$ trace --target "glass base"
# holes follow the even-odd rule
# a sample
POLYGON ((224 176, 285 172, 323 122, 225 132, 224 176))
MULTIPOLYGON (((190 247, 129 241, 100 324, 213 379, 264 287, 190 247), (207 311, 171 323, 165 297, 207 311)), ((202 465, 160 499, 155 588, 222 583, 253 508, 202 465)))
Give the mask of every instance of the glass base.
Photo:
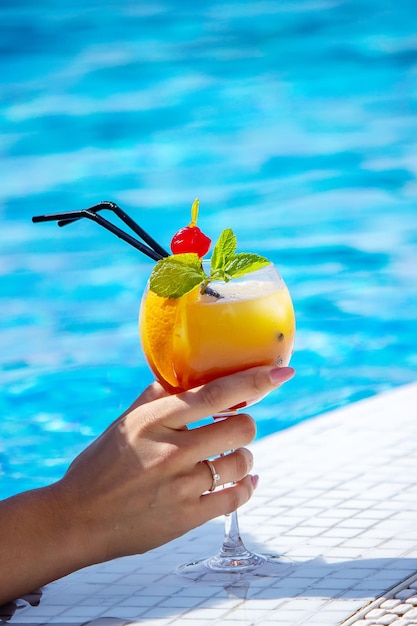
POLYGON ((213 557, 211 557, 179 566, 176 570, 176 573, 186 578, 207 583, 222 584, 232 584, 240 581, 252 579, 258 577, 273 577, 277 578, 288 575, 294 566, 293 562, 285 557, 278 555, 263 555, 249 552, 244 556, 227 556, 221 552, 213 557))

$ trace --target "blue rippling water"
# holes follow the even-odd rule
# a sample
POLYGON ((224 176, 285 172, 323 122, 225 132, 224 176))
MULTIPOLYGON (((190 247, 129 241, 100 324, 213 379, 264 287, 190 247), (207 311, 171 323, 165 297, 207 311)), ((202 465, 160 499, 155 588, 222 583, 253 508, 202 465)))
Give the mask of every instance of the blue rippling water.
POLYGON ((277 393, 253 408, 260 437, 318 414, 416 379, 417 191, 417 68, 416 5, 414 0, 351 0, 194 2, 167 0, 144 2, 51 1, 3 0, 0 4, 0 166, 1 255, 0 260, 0 379, 0 492, 4 495, 59 478, 72 458, 122 410, 151 379, 137 340, 137 317, 140 295, 152 266, 145 258, 90 222, 59 229, 53 224, 31 225, 31 215, 86 207, 107 198, 120 204, 167 246, 172 233, 189 220, 189 207, 197 195, 201 202, 200 226, 214 238, 226 225, 235 227, 241 249, 263 252, 277 263, 293 295, 299 328, 293 362, 298 376, 277 393))

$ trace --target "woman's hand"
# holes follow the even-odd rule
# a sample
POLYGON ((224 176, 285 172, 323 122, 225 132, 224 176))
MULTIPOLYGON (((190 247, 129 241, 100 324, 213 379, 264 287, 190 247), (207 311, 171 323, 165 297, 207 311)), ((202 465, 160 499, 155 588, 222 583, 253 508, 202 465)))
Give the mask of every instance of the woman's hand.
POLYGON ((244 447, 255 437, 255 424, 249 415, 241 414, 195 429, 187 429, 187 425, 238 404, 254 402, 293 376, 294 372, 291 368, 258 367, 211 382, 203 386, 171 397, 156 383, 147 388, 134 404, 95 441, 75 459, 62 479, 49 487, 25 493, 0 503, 0 551, 3 563, 0 579, 0 603, 82 567, 124 555, 141 553, 165 543, 219 515, 233 511, 249 499, 256 485, 256 478, 249 474, 252 467, 252 454, 244 447), (204 461, 232 449, 236 451, 213 462, 220 477, 219 485, 235 483, 227 488, 209 492, 212 482, 211 470, 204 461))

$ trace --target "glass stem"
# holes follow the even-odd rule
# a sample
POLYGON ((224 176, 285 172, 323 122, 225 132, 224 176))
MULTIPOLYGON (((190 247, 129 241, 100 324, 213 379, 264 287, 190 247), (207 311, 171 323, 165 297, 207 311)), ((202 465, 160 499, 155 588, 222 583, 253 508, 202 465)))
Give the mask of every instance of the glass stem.
MULTIPOLYGON (((231 513, 225 515, 224 535, 223 542, 219 555, 220 558, 224 558, 230 560, 244 558, 251 554, 246 548, 241 538, 240 534, 237 509, 231 513)), ((226 456, 223 452, 220 456, 226 456)), ((217 415, 215 419, 220 419, 217 415)), ((233 451, 230 449, 229 454, 233 451)))
POLYGON ((220 553, 224 557, 241 557, 247 555, 248 551, 244 545, 240 535, 238 521, 238 517, 237 510, 233 512, 225 515, 225 528, 223 544, 220 553))
MULTIPOLYGON (((231 565, 235 565, 234 560, 238 561, 243 558, 244 559, 251 556, 251 552, 248 551, 243 542, 240 535, 238 520, 238 514, 236 510, 231 513, 225 515, 224 539, 221 549, 216 558, 223 559, 231 565)), ((237 414, 237 410, 230 410, 213 416, 214 421, 221 421, 237 414)), ((228 453, 223 453, 219 456, 224 456, 228 453)), ((231 449, 228 454, 234 451, 231 449)))

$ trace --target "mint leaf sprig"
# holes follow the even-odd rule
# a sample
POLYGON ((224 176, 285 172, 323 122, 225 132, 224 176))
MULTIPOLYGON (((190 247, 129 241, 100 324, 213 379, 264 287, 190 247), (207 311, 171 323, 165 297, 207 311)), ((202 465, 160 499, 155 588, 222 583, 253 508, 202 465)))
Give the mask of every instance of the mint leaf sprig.
POLYGON ((237 241, 234 231, 230 228, 222 231, 213 251, 209 276, 204 270, 201 259, 194 253, 175 254, 164 258, 158 261, 150 277, 150 289, 161 297, 175 299, 187 294, 200 284, 202 293, 211 281, 222 280, 226 282, 261 268, 271 263, 265 257, 252 253, 236 253, 237 241))
POLYGON ((182 254, 176 254, 163 258, 157 262, 150 277, 149 288, 159 296, 166 298, 178 298, 189 292, 197 286, 206 283, 208 278, 202 266, 201 260, 197 254, 193 253, 184 253, 182 254))
POLYGON ((210 276, 210 280, 223 280, 227 282, 233 278, 237 278, 266 266, 270 263, 266 258, 254 253, 236 253, 237 243, 236 236, 231 228, 223 230, 214 248, 211 261, 210 276))

